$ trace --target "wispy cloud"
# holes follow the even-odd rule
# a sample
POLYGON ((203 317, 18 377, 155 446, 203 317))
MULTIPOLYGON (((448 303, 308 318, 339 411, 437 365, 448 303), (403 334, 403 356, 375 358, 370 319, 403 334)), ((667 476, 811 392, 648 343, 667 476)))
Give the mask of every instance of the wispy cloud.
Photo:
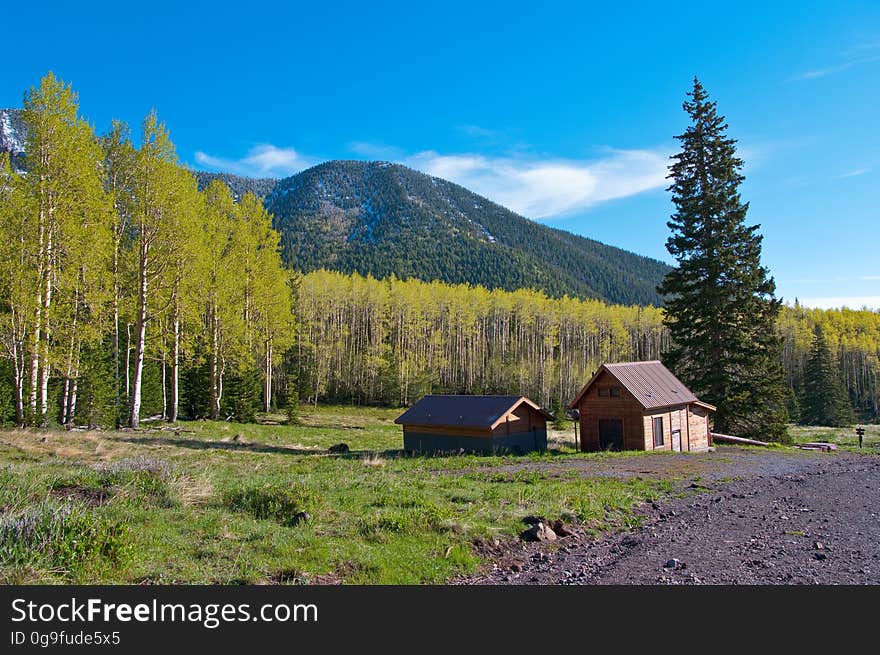
POLYGON ((196 162, 200 165, 220 171, 246 176, 259 177, 279 177, 288 176, 316 164, 319 160, 302 155, 292 148, 281 148, 271 144, 261 144, 252 148, 246 156, 240 159, 229 159, 213 156, 201 151, 195 153, 196 162))
POLYGON ((479 154, 442 154, 432 150, 421 152, 406 158, 402 163, 431 175, 453 181, 529 218, 538 219, 562 216, 607 201, 667 186, 668 152, 656 150, 621 150, 607 149, 602 157, 590 160, 578 160, 526 157, 492 157, 479 154))
POLYGON ((880 296, 859 296, 845 297, 824 297, 806 298, 798 299, 801 305, 807 307, 823 309, 829 309, 845 307, 852 309, 861 309, 865 307, 875 310, 880 309, 880 296))
MULTIPOLYGON (((431 175, 455 182, 529 218, 542 219, 564 216, 610 200, 631 196, 642 192, 665 187, 669 152, 661 149, 623 150, 607 148, 591 159, 563 159, 516 153, 502 156, 491 156, 475 153, 441 153, 430 149, 410 155, 393 146, 367 142, 352 142, 347 146, 350 151, 363 157, 398 162, 431 175)), ((255 147, 242 159, 231 159, 213 156, 201 151, 195 154, 196 163, 214 170, 255 177, 277 177, 291 175, 319 162, 314 158, 302 155, 292 148, 281 148, 267 143, 255 147)))
POLYGON ((880 281, 880 275, 864 275, 866 276, 861 276, 859 279, 863 281, 880 281))
POLYGON ((803 72, 794 76, 791 80, 800 81, 821 78, 848 70, 854 67, 875 62, 880 62, 880 55, 874 55, 870 56, 865 56, 854 58, 838 64, 803 72))
POLYGON ((846 172, 837 176, 839 178, 848 178, 853 177, 860 176, 868 172, 871 169, 864 168, 860 168, 846 172))

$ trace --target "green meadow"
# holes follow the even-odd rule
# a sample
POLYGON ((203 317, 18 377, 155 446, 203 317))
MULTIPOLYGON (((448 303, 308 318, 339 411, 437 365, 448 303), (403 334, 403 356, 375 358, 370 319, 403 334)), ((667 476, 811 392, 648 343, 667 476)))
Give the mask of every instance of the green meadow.
POLYGON ((635 456, 577 453, 568 445, 557 443, 546 453, 523 456, 406 456, 401 450, 402 434, 392 420, 400 411, 369 408, 329 407, 308 410, 294 426, 263 416, 264 423, 182 422, 174 426, 146 424, 138 431, 4 431, 0 435, 0 580, 6 583, 195 583, 227 584, 326 583, 406 584, 437 583, 473 571, 484 562, 475 543, 516 538, 527 515, 561 519, 591 532, 630 526, 638 522, 637 504, 662 494, 670 485, 656 480, 584 477, 577 472, 517 466, 570 459, 635 456), (345 442, 351 451, 330 454, 328 447, 345 442))

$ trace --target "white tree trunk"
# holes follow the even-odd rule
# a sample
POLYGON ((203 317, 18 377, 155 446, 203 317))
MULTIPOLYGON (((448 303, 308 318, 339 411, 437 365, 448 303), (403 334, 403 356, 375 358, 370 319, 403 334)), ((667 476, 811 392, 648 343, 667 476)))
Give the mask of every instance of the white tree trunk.
POLYGON ((125 395, 127 400, 131 397, 130 390, 130 365, 131 343, 131 325, 130 323, 126 325, 127 335, 126 362, 126 365, 125 395))
POLYGON ((265 377, 264 384, 264 410, 267 414, 271 408, 272 383, 271 385, 272 373, 272 367, 271 363, 272 359, 271 341, 267 340, 265 344, 265 360, 264 373, 265 377))
POLYGON ((79 371, 80 365, 80 344, 77 344, 77 350, 73 372, 72 389, 70 397, 69 406, 67 411, 68 425, 72 427, 75 423, 77 400, 79 371))
POLYGON ((138 312, 136 326, 135 367, 131 398, 131 410, 129 423, 130 427, 135 428, 139 427, 139 421, 141 405, 141 398, 142 380, 145 351, 145 345, 147 314, 147 247, 145 243, 141 248, 141 253, 139 271, 139 285, 138 312))
POLYGON ((180 323, 178 315, 178 309, 175 307, 174 326, 174 337, 172 351, 171 401, 171 405, 168 420, 171 422, 176 422, 178 417, 179 405, 179 361, 180 339, 180 323))
POLYGON ((114 243, 113 262, 113 324, 114 378, 115 415, 116 427, 119 427, 121 415, 120 390, 120 359, 119 336, 119 297, 120 293, 119 276, 119 242, 117 238, 114 243))
POLYGON ((50 374, 50 364, 49 360, 50 346, 50 337, 49 314, 52 296, 52 279, 51 272, 53 243, 51 231, 49 231, 46 241, 46 263, 44 275, 45 279, 43 299, 43 317, 42 344, 41 352, 42 366, 40 373, 40 424, 45 426, 48 407, 48 385, 50 374))
POLYGON ((42 283, 38 291, 37 302, 34 314, 34 331, 32 341, 30 361, 30 396, 29 400, 31 416, 32 419, 36 417, 37 407, 39 375, 40 353, 43 299, 42 298, 42 283))
POLYGON ((219 343, 220 339, 219 332, 219 321, 216 316, 216 310, 212 310, 211 320, 212 340, 212 348, 210 365, 211 369, 210 373, 211 379, 211 403, 210 418, 217 420, 220 415, 220 404, 222 393, 222 384, 220 368, 219 343))
POLYGON ((168 414, 167 409, 167 387, 166 364, 166 357, 165 348, 163 347, 161 364, 162 392, 162 420, 166 419, 168 414))
POLYGON ((20 332, 17 328, 18 326, 17 315, 13 304, 10 313, 10 337, 11 341, 10 346, 14 369, 14 395, 16 418, 16 424, 20 427, 24 427, 24 406, 23 402, 24 370, 24 353, 25 351, 23 339, 20 338, 20 332))

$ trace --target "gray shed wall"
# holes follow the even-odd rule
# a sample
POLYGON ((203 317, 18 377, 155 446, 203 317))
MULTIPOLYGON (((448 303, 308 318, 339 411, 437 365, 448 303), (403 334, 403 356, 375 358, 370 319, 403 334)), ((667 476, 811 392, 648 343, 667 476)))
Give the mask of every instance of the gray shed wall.
POLYGON ((404 428, 404 450, 412 452, 422 452, 426 453, 456 451, 461 450, 487 453, 503 451, 527 453, 537 450, 544 451, 547 447, 547 437, 546 428, 537 428, 532 431, 509 435, 489 437, 477 437, 458 435, 446 435, 418 433, 404 428))

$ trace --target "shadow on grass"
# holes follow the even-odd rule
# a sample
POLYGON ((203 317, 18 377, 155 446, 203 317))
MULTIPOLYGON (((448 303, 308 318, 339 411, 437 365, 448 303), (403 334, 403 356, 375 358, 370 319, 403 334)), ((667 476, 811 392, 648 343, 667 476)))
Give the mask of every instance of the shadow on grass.
POLYGON ((346 453, 332 453, 325 449, 311 449, 244 441, 222 441, 191 439, 175 437, 161 437, 145 436, 143 437, 125 437, 122 441, 134 444, 160 446, 173 446, 201 450, 216 450, 237 451, 291 455, 317 455, 339 459, 360 459, 365 456, 376 455, 387 457, 399 457, 405 455, 404 450, 393 450, 377 451, 372 449, 358 450, 351 450, 346 453))
MULTIPOLYGON (((373 449, 351 450, 345 453, 336 453, 320 448, 311 449, 280 445, 272 445, 259 442, 205 440, 175 437, 151 436, 129 436, 121 440, 133 444, 159 446, 173 446, 198 450, 218 450, 291 455, 322 456, 330 458, 346 460, 360 460, 365 457, 376 456, 387 458, 424 459, 422 460, 441 459, 458 456, 472 456, 488 458, 502 456, 531 461, 533 455, 502 451, 494 452, 469 452, 461 453, 456 451, 414 452, 396 449, 377 450, 373 449)), ((544 461, 572 455, 552 448, 542 452, 539 461, 544 461)))

